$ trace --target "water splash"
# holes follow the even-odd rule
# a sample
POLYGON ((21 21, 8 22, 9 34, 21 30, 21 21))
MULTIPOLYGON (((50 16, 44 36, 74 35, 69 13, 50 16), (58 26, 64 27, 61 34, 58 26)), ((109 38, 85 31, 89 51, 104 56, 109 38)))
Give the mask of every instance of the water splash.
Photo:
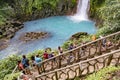
POLYGON ((74 22, 87 21, 88 21, 88 16, 87 12, 88 10, 88 6, 89 0, 79 0, 77 7, 77 13, 75 15, 71 16, 70 15, 70 19, 74 21, 74 22))

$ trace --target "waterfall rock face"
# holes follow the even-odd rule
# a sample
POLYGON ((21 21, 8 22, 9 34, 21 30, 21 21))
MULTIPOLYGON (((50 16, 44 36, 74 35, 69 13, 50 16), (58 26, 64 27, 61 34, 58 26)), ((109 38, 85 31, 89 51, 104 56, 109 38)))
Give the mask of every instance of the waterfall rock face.
POLYGON ((77 13, 75 15, 71 16, 71 20, 76 21, 74 22, 87 21, 88 19, 88 13, 87 15, 88 8, 89 0, 79 0, 78 2, 77 9, 77 13))

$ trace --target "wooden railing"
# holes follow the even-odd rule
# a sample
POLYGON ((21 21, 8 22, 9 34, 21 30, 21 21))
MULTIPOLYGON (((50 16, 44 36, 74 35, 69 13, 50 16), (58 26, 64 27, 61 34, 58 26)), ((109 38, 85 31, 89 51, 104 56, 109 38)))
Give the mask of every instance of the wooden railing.
MULTIPOLYGON (((96 40, 91 42, 89 42, 71 50, 67 51, 60 55, 59 55, 47 60, 45 60, 39 63, 42 66, 39 66, 37 72, 38 70, 38 74, 39 74, 50 71, 56 69, 67 66, 67 65, 79 62, 80 61, 86 60, 94 57, 97 56, 104 54, 113 50, 115 50, 119 48, 120 46, 120 31, 118 32, 117 32, 113 34, 107 36, 96 40), (103 50, 102 46, 103 48, 103 40, 109 40, 112 44, 112 46, 107 46, 105 43, 104 48, 103 50)), ((13 73, 17 70, 17 66, 16 66, 12 73, 13 73)))
POLYGON ((59 55, 47 60, 45 60, 39 63, 41 66, 38 67, 38 73, 40 74, 53 70, 63 67, 67 66, 67 65, 79 62, 85 60, 101 55, 112 51, 113 50, 115 50, 119 48, 120 46, 120 31, 115 33, 114 33, 110 35, 106 36, 102 38, 100 38, 94 41, 90 42, 87 43, 77 47, 71 50, 67 51, 60 55, 59 55), (107 45, 108 42, 112 43, 110 44, 112 45, 107 45))
POLYGON ((14 70, 13 69, 12 74, 16 72, 15 71, 17 71, 18 66, 19 65, 15 66, 14 70))
POLYGON ((63 67, 65 68, 56 69, 56 70, 45 73, 43 73, 35 78, 37 80, 62 80, 73 79, 78 76, 81 77, 79 76, 84 76, 84 75, 92 73, 97 71, 103 68, 111 65, 115 66, 120 65, 120 49, 113 51, 109 53, 98 56, 94 58, 89 59, 82 61, 79 62, 71 65, 69 66, 63 67))

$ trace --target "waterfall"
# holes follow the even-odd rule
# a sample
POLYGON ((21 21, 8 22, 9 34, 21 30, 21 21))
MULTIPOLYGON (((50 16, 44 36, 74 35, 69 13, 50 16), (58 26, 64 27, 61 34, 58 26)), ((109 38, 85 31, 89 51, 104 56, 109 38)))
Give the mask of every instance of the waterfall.
POLYGON ((78 3, 77 7, 77 11, 75 15, 74 13, 74 15, 70 17, 70 19, 76 22, 84 21, 88 20, 88 15, 87 14, 88 10, 88 6, 89 0, 79 0, 78 3))

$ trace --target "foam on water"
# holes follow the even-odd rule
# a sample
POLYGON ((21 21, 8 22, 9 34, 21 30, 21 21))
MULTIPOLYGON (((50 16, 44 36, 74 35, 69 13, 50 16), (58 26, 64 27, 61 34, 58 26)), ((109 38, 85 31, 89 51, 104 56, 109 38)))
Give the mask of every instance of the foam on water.
POLYGON ((87 15, 88 11, 88 6, 89 0, 78 0, 77 11, 75 15, 74 13, 74 15, 69 17, 72 21, 77 22, 84 21, 88 21, 89 20, 88 17, 88 13, 87 15))

